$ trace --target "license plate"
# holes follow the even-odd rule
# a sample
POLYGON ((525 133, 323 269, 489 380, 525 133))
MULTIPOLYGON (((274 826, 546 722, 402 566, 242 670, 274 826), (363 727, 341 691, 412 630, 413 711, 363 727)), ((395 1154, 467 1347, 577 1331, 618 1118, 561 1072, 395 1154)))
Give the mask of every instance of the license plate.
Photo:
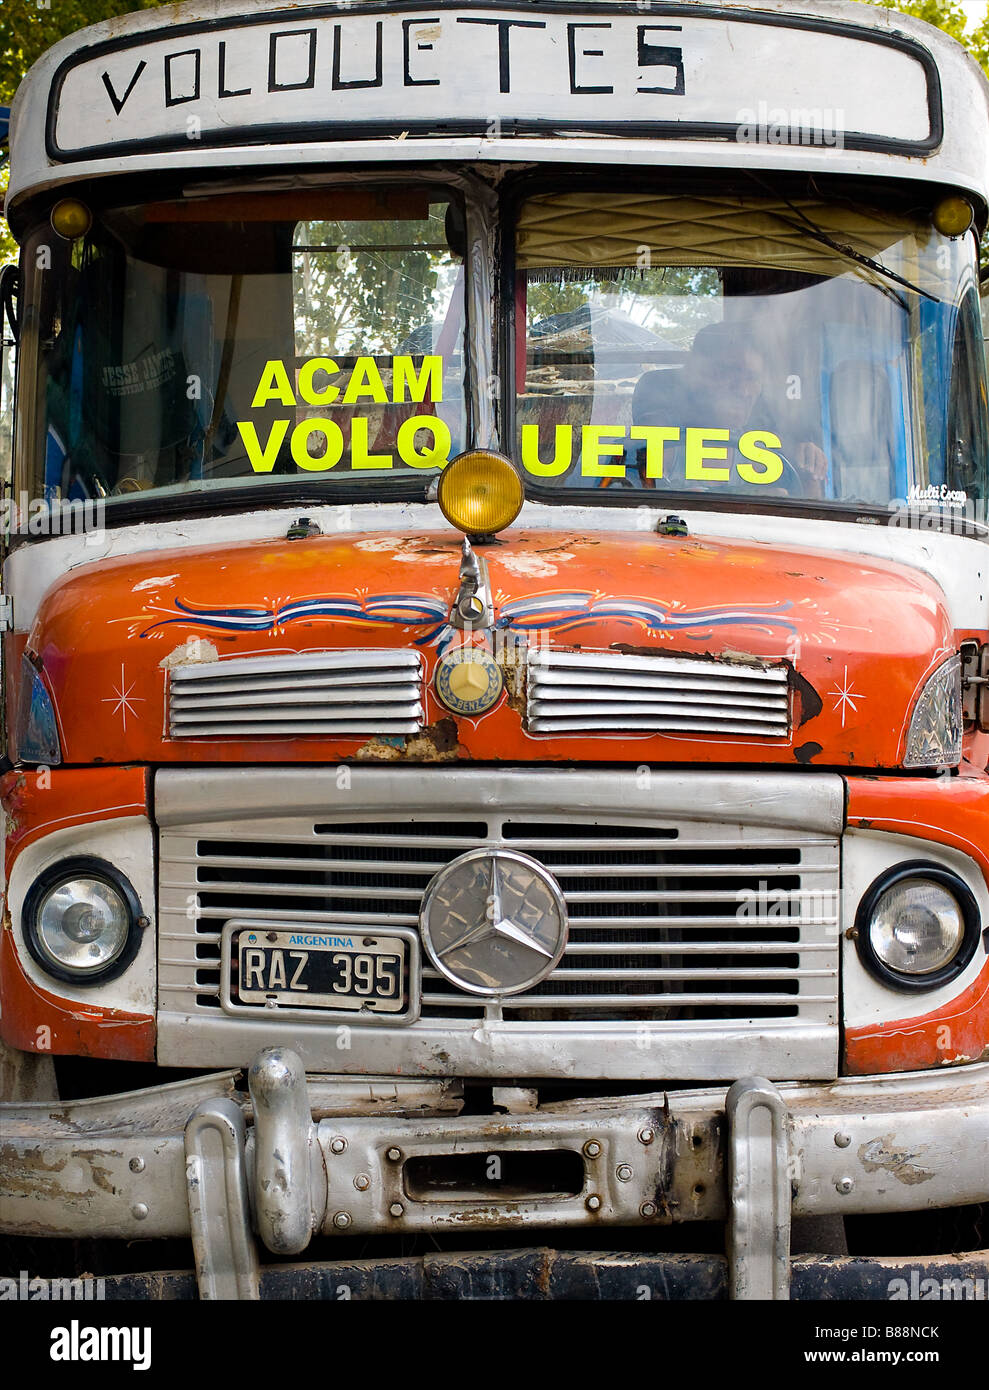
POLYGON ((341 1011, 352 1015, 408 1016, 411 1009, 414 950, 408 933, 371 934, 365 929, 290 928, 229 923, 225 930, 224 969, 227 987, 224 1002, 234 1009, 247 1007, 263 1013, 306 1010, 341 1011))

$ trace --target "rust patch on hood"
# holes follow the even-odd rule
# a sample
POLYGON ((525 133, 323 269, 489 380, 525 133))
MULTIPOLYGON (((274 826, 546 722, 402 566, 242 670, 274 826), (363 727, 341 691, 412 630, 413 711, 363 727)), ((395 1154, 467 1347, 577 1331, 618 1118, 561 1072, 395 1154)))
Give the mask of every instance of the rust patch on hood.
POLYGON ((800 715, 797 727, 801 727, 807 722, 821 713, 823 706, 823 701, 818 693, 804 675, 794 668, 793 673, 793 687, 799 698, 800 706, 800 715))
POLYGON ((179 666, 214 663, 219 660, 219 652, 215 644, 201 637, 191 637, 166 655, 158 664, 161 669, 169 670, 179 666))
POLYGON ((392 740, 376 737, 363 744, 355 756, 360 760, 377 761, 447 762, 469 757, 468 751, 459 743, 459 732, 455 721, 451 718, 444 718, 425 728, 418 734, 392 740))
POLYGON ((467 751, 460 744, 457 724, 453 718, 448 717, 426 727, 420 734, 408 738, 406 749, 406 757, 415 760, 434 762, 449 761, 468 756, 467 751))
POLYGON ((371 761, 397 761, 402 759, 404 755, 404 739, 389 742, 379 737, 374 737, 360 747, 356 754, 356 759, 371 761))

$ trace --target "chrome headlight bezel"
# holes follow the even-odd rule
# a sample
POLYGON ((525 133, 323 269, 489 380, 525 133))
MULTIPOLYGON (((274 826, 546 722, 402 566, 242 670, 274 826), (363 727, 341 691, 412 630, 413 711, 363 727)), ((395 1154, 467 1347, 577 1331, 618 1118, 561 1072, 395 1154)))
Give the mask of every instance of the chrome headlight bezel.
POLYGON ((960 763, 962 752, 963 718, 960 656, 955 654, 942 663, 927 679, 917 698, 909 721, 904 749, 903 767, 913 769, 939 769, 955 767, 960 763))
POLYGON ((80 856, 60 861, 46 869, 34 880, 24 899, 22 919, 24 941, 32 958, 52 979, 82 987, 104 983, 123 973, 136 957, 141 941, 143 928, 147 921, 134 888, 121 872, 106 862, 95 857, 80 856), (61 962, 44 944, 39 929, 41 911, 51 894, 61 886, 83 879, 94 880, 108 887, 121 898, 127 917, 127 929, 123 944, 109 960, 91 970, 70 967, 61 962))
POLYGON ((970 963, 980 942, 982 925, 978 903, 971 889, 959 875, 941 865, 928 861, 910 861, 884 873, 872 883, 861 899, 855 921, 856 946, 863 966, 880 983, 903 992, 930 992, 956 979, 970 963), (880 901, 888 891, 906 879, 921 879, 937 884, 951 894, 957 901, 963 924, 963 933, 955 953, 943 966, 925 973, 910 974, 896 970, 878 956, 871 929, 880 901))

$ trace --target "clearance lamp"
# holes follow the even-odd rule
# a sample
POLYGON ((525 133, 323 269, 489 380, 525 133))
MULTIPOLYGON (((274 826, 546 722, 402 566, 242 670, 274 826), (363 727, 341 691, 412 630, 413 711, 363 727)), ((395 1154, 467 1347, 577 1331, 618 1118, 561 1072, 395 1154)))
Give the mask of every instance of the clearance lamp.
POLYGON ((932 221, 937 231, 950 238, 956 238, 965 234, 974 222, 974 210, 972 205, 967 199, 957 196, 949 196, 938 202, 932 211, 932 221))
POLYGON ((453 526, 469 535, 493 535, 511 524, 519 514, 524 500, 524 490, 521 476, 511 461, 502 455, 486 449, 474 449, 459 455, 447 465, 440 476, 437 499, 445 519, 453 526))
POLYGON ((90 209, 83 203, 74 199, 64 199, 57 203, 51 211, 51 224, 56 233, 68 240, 76 240, 85 236, 92 226, 92 215, 90 209))

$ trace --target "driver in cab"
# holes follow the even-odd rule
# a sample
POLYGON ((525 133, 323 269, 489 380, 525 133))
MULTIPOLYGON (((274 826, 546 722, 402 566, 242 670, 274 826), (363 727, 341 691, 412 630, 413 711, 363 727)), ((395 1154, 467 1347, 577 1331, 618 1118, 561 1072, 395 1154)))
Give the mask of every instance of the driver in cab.
MULTIPOLYGON (((632 426, 680 427, 681 439, 688 429, 730 431, 726 460, 722 452, 721 468, 740 466, 742 478, 748 457, 741 454, 737 443, 748 430, 759 430, 762 438, 774 428, 771 410, 763 398, 768 377, 766 362, 747 325, 712 324, 698 331, 683 368, 647 371, 637 382, 632 401, 632 426)), ((825 496, 829 466, 824 452, 813 442, 801 441, 788 449, 786 437, 779 436, 782 447, 774 450, 784 467, 773 491, 814 499, 825 496)), ((666 445, 664 475, 672 489, 710 489, 711 484, 685 476, 683 442, 666 445)), ((645 475, 644 450, 637 450, 636 466, 642 486, 656 487, 656 479, 645 475)))

